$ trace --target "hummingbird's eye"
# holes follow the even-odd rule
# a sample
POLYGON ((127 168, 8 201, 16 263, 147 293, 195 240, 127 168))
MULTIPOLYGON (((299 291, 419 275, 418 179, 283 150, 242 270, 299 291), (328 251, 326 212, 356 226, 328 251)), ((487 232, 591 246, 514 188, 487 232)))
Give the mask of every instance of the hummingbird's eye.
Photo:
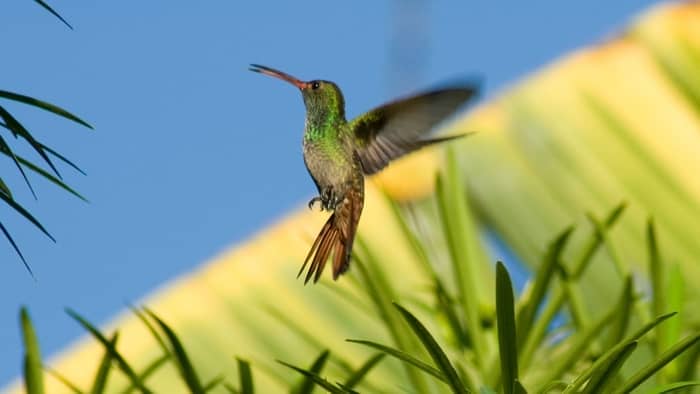
POLYGON ((318 89, 320 86, 320 82, 316 81, 313 81, 311 84, 311 88, 314 90, 318 89))

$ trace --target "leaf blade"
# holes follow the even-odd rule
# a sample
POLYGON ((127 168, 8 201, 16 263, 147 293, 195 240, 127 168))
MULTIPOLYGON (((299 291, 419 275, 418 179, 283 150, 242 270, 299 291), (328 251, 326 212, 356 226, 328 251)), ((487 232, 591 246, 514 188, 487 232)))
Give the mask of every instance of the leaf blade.
POLYGON ((204 394, 205 390, 182 344, 177 336, 170 326, 168 325, 153 312, 148 309, 144 308, 146 312, 158 325, 163 332, 170 343, 171 348, 171 354, 185 383, 193 394, 204 394))
POLYGON ((130 380, 132 384, 144 394, 150 394, 153 392, 148 389, 140 378, 124 358, 101 332, 80 315, 71 309, 67 308, 65 312, 84 328, 109 352, 120 368, 130 380))
POLYGON ((347 339, 348 342, 364 345, 382 351, 387 354, 394 357, 427 373, 444 382, 448 381, 442 372, 436 368, 404 352, 375 342, 363 340, 347 339))
POLYGON ((609 361, 602 365, 593 372, 589 381, 584 391, 584 394, 592 394, 606 392, 604 390, 608 388, 613 381, 616 375, 622 366, 636 349, 638 342, 634 341, 626 345, 610 356, 609 361))
POLYGON ((248 361, 238 358, 237 359, 238 369, 239 373, 240 389, 240 394, 254 394, 254 385, 253 376, 251 371, 250 364, 248 361))
POLYGON ((343 385, 346 388, 351 389, 358 385, 367 374, 385 357, 385 353, 379 353, 368 359, 365 363, 363 363, 352 375, 348 377, 343 385))
POLYGON ((305 377, 290 391, 295 394, 311 394, 316 383, 327 390, 329 385, 335 387, 319 376, 320 373, 323 369, 330 355, 330 350, 324 350, 314 361, 308 371, 283 362, 279 360, 276 360, 283 365, 295 370, 303 375, 305 377))
POLYGON ((0 199, 4 201, 33 224, 43 233, 50 239, 54 242, 56 242, 55 238, 48 233, 48 232, 39 221, 35 218, 24 208, 21 205, 5 195, 4 193, 0 193, 0 199))
POLYGON ((34 0, 34 1, 45 9, 52 14, 62 22, 69 28, 73 31, 73 27, 59 14, 51 7, 45 2, 42 0, 34 0))
POLYGON ((623 393, 629 392, 633 390, 675 358, 689 348, 696 344, 700 339, 700 333, 697 333, 682 340, 664 352, 655 360, 651 362, 641 369, 624 383, 622 388, 618 389, 618 392, 623 393))
POLYGON ((308 394, 312 392, 314 384, 319 386, 325 389, 330 393, 335 394, 346 394, 346 391, 343 390, 332 384, 325 379, 320 377, 316 374, 312 372, 296 366, 277 360, 277 362, 291 369, 296 371, 301 374, 310 382, 310 388, 306 391, 294 391, 298 394, 308 394))
MULTIPOLYGON (((106 385, 109 374, 111 367, 112 357, 110 352, 106 350, 100 363, 92 385, 90 391, 91 394, 100 394, 105 392, 106 385)), ((115 347, 119 337, 118 332, 115 332, 109 341, 111 346, 115 347)))
POLYGON ((446 378, 448 384, 454 393, 467 393, 468 391, 459 377, 454 367, 442 349, 432 335, 418 319, 407 310, 398 304, 394 303, 394 305, 399 311, 404 319, 409 325, 426 349, 438 368, 442 371, 446 378))
POLYGON ((20 311, 20 320, 25 351, 24 360, 24 379, 26 390, 28 394, 44 394, 45 392, 43 377, 42 365, 40 349, 34 328, 30 317, 27 308, 23 306, 20 311))
POLYGON ((518 360, 517 337, 515 318, 513 289, 510 277, 503 263, 499 261, 496 267, 496 307, 499 350, 502 380, 505 394, 513 394, 518 380, 518 360))

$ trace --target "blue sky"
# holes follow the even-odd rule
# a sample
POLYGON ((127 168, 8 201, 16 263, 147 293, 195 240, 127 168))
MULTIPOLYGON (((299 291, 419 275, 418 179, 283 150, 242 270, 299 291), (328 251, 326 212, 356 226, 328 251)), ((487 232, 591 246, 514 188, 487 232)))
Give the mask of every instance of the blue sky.
MULTIPOLYGON (((62 166, 66 180, 91 200, 87 205, 32 176, 40 200, 34 201, 9 161, 3 160, 1 174, 19 199, 59 241, 55 245, 5 206, 0 206, 0 218, 9 227, 37 275, 34 282, 4 239, 0 243, 0 386, 20 371, 21 355, 18 313, 20 305, 29 305, 45 354, 53 354, 83 333, 62 310, 68 305, 94 322, 104 322, 128 302, 137 300, 159 285, 191 269, 308 201, 316 191, 301 160, 302 102, 297 91, 284 83, 246 71, 249 63, 269 65, 305 79, 321 78, 335 81, 343 88, 350 117, 408 90, 416 90, 451 78, 478 75, 485 80, 486 97, 570 50, 606 39, 653 1, 607 1, 565 2, 553 0, 503 3, 487 1, 453 2, 444 1, 266 2, 210 1, 200 3, 141 1, 101 2, 54 0, 49 2, 76 28, 72 32, 30 0, 14 0, 0 5, 0 35, 3 39, 0 89, 26 94, 61 105, 95 125, 95 132, 20 105, 3 102, 37 137, 75 161, 89 174, 86 178, 62 166), (413 13, 405 5, 417 2, 413 13)), ((22 144, 12 141, 14 149, 34 157, 22 144)))

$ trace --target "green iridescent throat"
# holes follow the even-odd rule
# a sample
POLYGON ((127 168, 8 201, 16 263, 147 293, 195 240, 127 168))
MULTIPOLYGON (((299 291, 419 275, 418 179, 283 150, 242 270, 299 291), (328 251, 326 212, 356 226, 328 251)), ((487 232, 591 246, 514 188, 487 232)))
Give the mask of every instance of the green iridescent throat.
POLYGON ((338 133, 343 129, 342 125, 346 123, 344 108, 344 100, 342 94, 336 85, 331 82, 324 81, 323 85, 316 91, 311 90, 304 93, 304 100, 307 112, 304 138, 309 142, 313 142, 328 138, 338 137, 338 133))

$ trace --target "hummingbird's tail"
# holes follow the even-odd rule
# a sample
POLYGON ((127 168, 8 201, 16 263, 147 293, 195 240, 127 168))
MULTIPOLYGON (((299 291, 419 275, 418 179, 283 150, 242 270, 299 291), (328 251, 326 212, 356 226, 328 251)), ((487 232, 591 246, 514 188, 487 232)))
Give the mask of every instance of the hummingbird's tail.
POLYGON ((335 280, 349 268, 352 247, 364 200, 362 185, 348 192, 344 198, 335 208, 334 212, 326 222, 313 244, 299 272, 298 277, 302 274, 310 259, 312 261, 304 281, 305 285, 312 277, 315 284, 321 276, 327 261, 332 255, 333 269, 333 279, 335 280))

